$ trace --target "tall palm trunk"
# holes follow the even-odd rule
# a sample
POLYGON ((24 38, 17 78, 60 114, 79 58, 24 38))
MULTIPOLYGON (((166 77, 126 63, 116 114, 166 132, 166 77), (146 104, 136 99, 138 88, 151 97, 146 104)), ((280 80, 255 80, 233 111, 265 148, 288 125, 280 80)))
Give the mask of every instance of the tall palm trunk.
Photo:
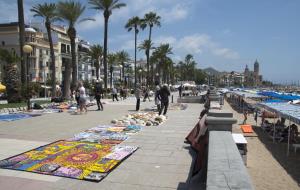
POLYGON ((26 83, 27 78, 26 77, 26 69, 24 51, 23 53, 24 39, 25 29, 24 18, 23 1, 24 0, 18 0, 18 11, 19 29, 19 38, 20 48, 21 66, 21 80, 23 85, 27 84, 26 83))
POLYGON ((70 59, 66 59, 65 66, 64 80, 63 84, 64 88, 63 89, 63 95, 64 99, 69 99, 70 97, 70 90, 71 74, 71 64, 70 59))
POLYGON ((150 49, 147 49, 146 51, 146 55, 147 69, 146 79, 147 81, 147 85, 150 85, 150 66, 149 59, 150 49))
POLYGON ((134 73, 135 71, 135 87, 136 89, 137 79, 137 68, 136 61, 137 47, 137 27, 135 27, 135 62, 134 63, 135 69, 134 73))
POLYGON ((154 64, 155 63, 151 62, 151 85, 155 84, 153 83, 154 79, 154 64))
MULTIPOLYGON (((150 65, 149 61, 150 53, 150 47, 148 47, 146 51, 147 71, 147 85, 148 85, 152 84, 152 80, 150 80, 150 65)), ((151 42, 152 28, 152 26, 148 27, 150 28, 149 31, 149 42, 151 42)), ((153 79, 153 74, 152 77, 153 79)))
POLYGON ((71 45, 71 50, 72 64, 71 62, 72 70, 72 87, 71 85, 72 90, 74 90, 76 86, 77 80, 77 68, 76 51, 76 46, 75 41, 76 35, 76 31, 74 27, 70 27, 68 30, 68 34, 70 39, 71 45))
POLYGON ((125 86, 125 64, 126 63, 122 62, 122 70, 123 82, 125 86))
POLYGON ((52 78, 51 83, 52 91, 51 89, 52 93, 52 97, 55 97, 56 93, 56 72, 55 59, 53 43, 52 39, 51 30, 51 23, 48 21, 47 20, 45 24, 47 31, 50 47, 51 63, 51 68, 52 74, 51 78, 52 78))
POLYGON ((96 70, 96 79, 99 80, 99 71, 100 65, 99 60, 95 60, 97 61, 97 64, 95 64, 96 70))
POLYGON ((113 68, 111 65, 110 70, 110 88, 112 88, 113 80, 113 68))
POLYGON ((104 52, 103 56, 104 62, 103 61, 104 65, 104 81, 105 89, 107 89, 107 81, 108 83, 107 78, 107 46, 108 30, 108 25, 109 13, 108 11, 104 11, 104 18, 105 22, 104 33, 104 52))

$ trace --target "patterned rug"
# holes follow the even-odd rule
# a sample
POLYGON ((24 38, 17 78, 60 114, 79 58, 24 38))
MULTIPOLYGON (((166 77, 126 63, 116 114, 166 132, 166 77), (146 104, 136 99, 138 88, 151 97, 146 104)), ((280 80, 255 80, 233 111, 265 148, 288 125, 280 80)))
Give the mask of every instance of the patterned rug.
POLYGON ((0 121, 12 121, 24 119, 32 117, 31 116, 27 114, 0 114, 0 121))
POLYGON ((25 171, 38 173, 84 180, 100 181, 123 160, 133 153, 138 147, 126 146, 113 146, 110 144, 100 144, 85 142, 58 141, 9 158, 0 161, 0 167, 2 168, 25 171))

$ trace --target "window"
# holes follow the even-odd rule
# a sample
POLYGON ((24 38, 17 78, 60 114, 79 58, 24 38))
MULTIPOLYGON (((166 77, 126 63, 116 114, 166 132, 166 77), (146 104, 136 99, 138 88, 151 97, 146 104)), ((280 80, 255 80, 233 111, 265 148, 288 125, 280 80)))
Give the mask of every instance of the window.
POLYGON ((46 67, 50 66, 49 65, 49 62, 46 62, 46 67))
POLYGON ((50 54, 49 53, 48 49, 47 51, 46 49, 46 55, 50 54))
POLYGON ((5 46, 5 41, 2 41, 2 46, 5 46))
POLYGON ((39 51, 40 56, 42 56, 43 52, 42 48, 41 50, 40 48, 39 51))
POLYGON ((42 69, 43 67, 43 61, 39 61, 39 68, 42 69))
POLYGON ((61 53, 67 53, 66 50, 66 44, 61 44, 61 53))
POLYGON ((70 46, 68 44, 67 49, 67 53, 70 53, 70 46))

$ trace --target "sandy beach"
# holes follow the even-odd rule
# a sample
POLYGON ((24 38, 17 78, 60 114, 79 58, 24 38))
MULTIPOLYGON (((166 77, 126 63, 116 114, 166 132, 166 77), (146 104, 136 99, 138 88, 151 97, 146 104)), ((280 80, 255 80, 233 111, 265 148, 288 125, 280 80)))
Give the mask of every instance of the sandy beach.
MULTIPOLYGON (((246 138, 248 142, 247 167, 250 176, 254 185, 257 190, 295 190, 300 189, 300 152, 295 153, 291 148, 290 153, 287 157, 287 143, 283 143, 273 142, 262 130, 260 126, 256 126, 253 115, 248 116, 247 124, 252 124, 255 133, 250 135, 246 138)), ((232 109, 226 101, 224 107, 233 111, 234 115, 233 117, 239 121, 235 124, 233 128, 233 132, 238 133, 242 133, 239 126, 242 122, 244 118, 242 113, 241 114, 232 109)), ((261 122, 259 117, 258 123, 261 122)))

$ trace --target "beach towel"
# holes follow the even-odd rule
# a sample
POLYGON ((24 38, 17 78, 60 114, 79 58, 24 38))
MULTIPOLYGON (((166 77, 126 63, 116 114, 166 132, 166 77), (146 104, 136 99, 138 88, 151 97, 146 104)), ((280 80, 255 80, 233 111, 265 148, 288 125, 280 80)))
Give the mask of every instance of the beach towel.
POLYGON ((241 129, 243 133, 253 133, 254 132, 251 125, 241 125, 241 129))

